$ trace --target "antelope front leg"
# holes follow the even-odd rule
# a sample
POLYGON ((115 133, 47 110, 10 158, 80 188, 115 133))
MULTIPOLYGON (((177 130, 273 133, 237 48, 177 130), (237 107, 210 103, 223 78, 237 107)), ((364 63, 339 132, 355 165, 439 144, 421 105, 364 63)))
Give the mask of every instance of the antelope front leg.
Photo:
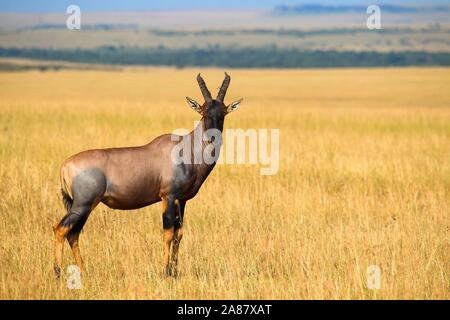
POLYGON ((171 247, 174 237, 175 232, 174 231, 176 216, 176 207, 175 200, 172 196, 167 196, 169 197, 163 198, 163 206, 164 210, 163 215, 163 228, 164 256, 164 271, 167 276, 172 276, 172 269, 170 261, 171 252, 171 247))
POLYGON ((172 252, 171 259, 169 263, 170 276, 171 275, 175 277, 178 275, 177 269, 178 257, 179 246, 182 238, 182 229, 181 227, 179 228, 174 230, 174 235, 172 248, 172 252))
POLYGON ((182 239, 183 233, 183 222, 185 205, 185 201, 176 201, 176 213, 177 211, 176 219, 174 227, 174 233, 172 249, 172 254, 170 264, 170 268, 173 276, 177 276, 178 272, 177 271, 178 256, 179 246, 182 239))
POLYGON ((172 227, 173 228, 164 229, 163 237, 164 245, 164 271, 166 276, 171 276, 172 274, 171 266, 170 261, 170 254, 171 246, 174 236, 174 228, 172 227))

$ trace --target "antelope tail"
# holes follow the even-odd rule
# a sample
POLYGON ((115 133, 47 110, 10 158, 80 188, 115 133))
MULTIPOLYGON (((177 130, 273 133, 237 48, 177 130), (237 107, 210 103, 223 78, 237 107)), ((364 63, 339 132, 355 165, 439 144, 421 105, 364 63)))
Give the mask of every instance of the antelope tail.
POLYGON ((63 189, 61 189, 62 199, 64 206, 68 212, 71 208, 73 204, 73 200, 67 192, 63 189))

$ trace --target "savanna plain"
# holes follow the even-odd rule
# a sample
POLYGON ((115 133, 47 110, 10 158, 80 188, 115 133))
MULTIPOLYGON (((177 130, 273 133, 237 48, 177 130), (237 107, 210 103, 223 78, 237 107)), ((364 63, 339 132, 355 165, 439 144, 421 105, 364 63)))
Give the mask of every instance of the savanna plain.
MULTIPOLYGON (((178 128, 192 129, 198 116, 185 102, 185 95, 202 100, 195 78, 199 70, 214 93, 223 79, 223 70, 215 69, 125 68, 121 70, 84 70, 0 72, 0 299, 332 299, 450 299, 450 293, 450 231, 450 68, 279 70, 228 70, 232 78, 226 101, 244 98, 240 108, 226 118, 225 128, 280 129, 280 161, 278 174, 262 177, 258 165, 218 164, 197 195, 186 207, 184 237, 180 247, 179 275, 176 279, 163 277, 162 209, 160 204, 133 211, 115 211, 101 204, 92 213, 80 238, 81 252, 87 267, 80 290, 69 290, 66 285, 67 273, 57 282, 53 273, 54 241, 52 227, 65 214, 60 195, 59 167, 67 157, 85 149, 139 145, 178 128), (367 285, 367 267, 377 265, 381 271, 380 289, 372 290, 367 285)), ((65 243, 63 270, 74 262, 69 246, 65 243)))

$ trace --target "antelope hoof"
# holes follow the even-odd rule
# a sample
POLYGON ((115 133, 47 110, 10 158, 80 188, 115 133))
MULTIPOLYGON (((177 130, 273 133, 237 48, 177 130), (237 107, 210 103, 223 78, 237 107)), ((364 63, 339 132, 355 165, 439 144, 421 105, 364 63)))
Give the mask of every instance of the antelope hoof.
POLYGON ((177 269, 176 267, 172 266, 167 266, 165 269, 165 276, 167 277, 171 277, 176 278, 178 274, 177 269))
POLYGON ((57 280, 59 280, 61 277, 61 268, 59 266, 55 265, 54 268, 55 275, 57 280))

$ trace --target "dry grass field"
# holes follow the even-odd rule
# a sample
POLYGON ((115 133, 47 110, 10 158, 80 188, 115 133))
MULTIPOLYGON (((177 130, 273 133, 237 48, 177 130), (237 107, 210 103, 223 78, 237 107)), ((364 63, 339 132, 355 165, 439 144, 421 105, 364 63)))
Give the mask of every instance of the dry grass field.
MULTIPOLYGON (((450 299, 450 69, 437 68, 309 70, 229 70, 232 80, 226 101, 244 97, 242 107, 226 119, 225 128, 280 128, 280 171, 274 176, 261 176, 257 165, 218 165, 195 198, 187 204, 184 235, 180 251, 180 276, 176 279, 162 277, 162 224, 160 204, 134 211, 114 211, 101 204, 92 214, 81 236, 81 251, 87 267, 81 290, 67 290, 66 277, 56 282, 53 272, 53 224, 64 215, 59 189, 59 166, 67 157, 84 149, 144 144, 160 134, 179 128, 191 128, 198 117, 184 102, 187 95, 200 100, 201 95, 195 80, 197 69, 148 68, 116 71, 0 72, 0 299, 203 299, 207 298, 302 299, 450 299), (381 289, 367 289, 367 268, 370 264, 381 267, 381 289)), ((223 79, 222 70, 206 69, 201 71, 213 92, 223 79)), ((75 262, 66 243, 63 268, 75 262)))

